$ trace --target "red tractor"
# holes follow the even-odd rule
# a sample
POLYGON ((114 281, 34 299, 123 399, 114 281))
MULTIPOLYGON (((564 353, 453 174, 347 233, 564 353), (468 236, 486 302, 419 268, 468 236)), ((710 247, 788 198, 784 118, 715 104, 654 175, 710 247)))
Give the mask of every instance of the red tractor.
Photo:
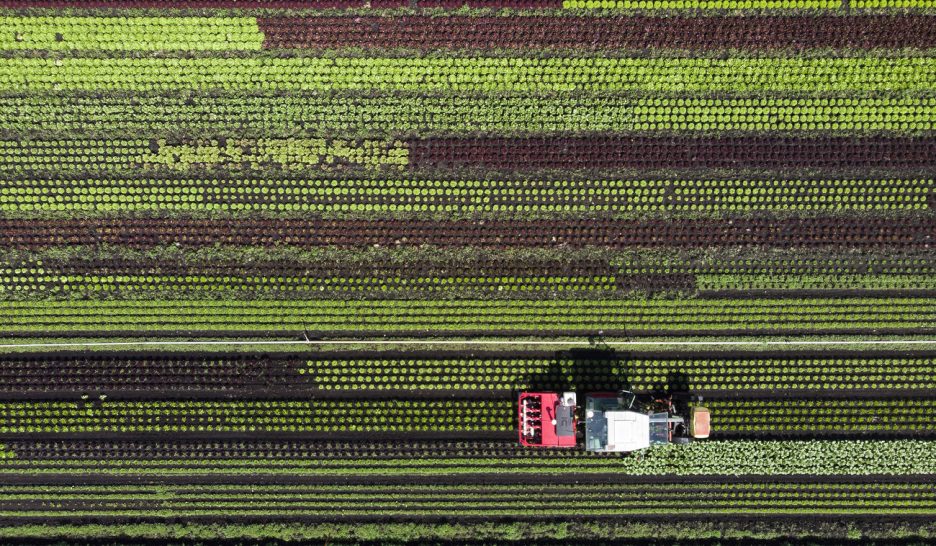
MULTIPOLYGON (((677 411, 671 395, 639 397, 628 390, 618 393, 587 393, 584 411, 584 446, 587 451, 602 452, 629 452, 658 445, 687 443, 691 441, 708 438, 710 431, 710 415, 708 409, 697 405, 687 409, 688 420, 677 411)), ((562 394, 543 392, 525 392, 520 394, 518 422, 520 444, 530 447, 574 448, 578 445, 578 410, 576 393, 568 391, 562 394)))

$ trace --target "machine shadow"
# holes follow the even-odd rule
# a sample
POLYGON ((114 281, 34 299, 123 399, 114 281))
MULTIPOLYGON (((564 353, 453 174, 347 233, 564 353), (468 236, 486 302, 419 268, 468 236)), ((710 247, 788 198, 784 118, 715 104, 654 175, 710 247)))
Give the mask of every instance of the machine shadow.
POLYGON ((531 374, 525 381, 527 386, 524 390, 535 392, 558 392, 571 391, 580 393, 589 392, 616 392, 622 390, 631 390, 629 354, 603 348, 576 348, 556 352, 550 365, 544 372, 531 374))
POLYGON ((656 385, 653 391, 654 395, 660 396, 665 395, 670 397, 677 412, 688 414, 690 407, 690 402, 702 399, 691 392, 691 379, 685 372, 674 370, 667 374, 666 385, 656 385))
POLYGON ((617 392, 623 390, 646 395, 672 395, 675 401, 692 397, 693 378, 682 370, 669 370, 664 381, 658 381, 651 384, 641 380, 639 376, 647 374, 647 370, 637 370, 629 353, 608 348, 590 347, 557 351, 548 368, 540 373, 532 373, 525 377, 523 390, 534 392, 551 392, 574 391, 580 394, 586 392, 617 392))

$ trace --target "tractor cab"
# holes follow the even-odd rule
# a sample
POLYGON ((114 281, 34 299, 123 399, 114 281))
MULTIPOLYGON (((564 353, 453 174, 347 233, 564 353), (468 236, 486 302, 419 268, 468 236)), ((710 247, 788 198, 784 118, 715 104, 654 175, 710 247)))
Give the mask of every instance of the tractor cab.
POLYGON ((689 423, 677 413, 670 397, 658 398, 643 406, 635 406, 636 396, 632 393, 625 391, 618 394, 591 394, 587 396, 585 410, 585 447, 587 451, 602 452, 629 452, 650 447, 675 443, 687 443, 693 439, 703 439, 709 436, 709 413, 707 409, 697 406, 690 409, 689 423))

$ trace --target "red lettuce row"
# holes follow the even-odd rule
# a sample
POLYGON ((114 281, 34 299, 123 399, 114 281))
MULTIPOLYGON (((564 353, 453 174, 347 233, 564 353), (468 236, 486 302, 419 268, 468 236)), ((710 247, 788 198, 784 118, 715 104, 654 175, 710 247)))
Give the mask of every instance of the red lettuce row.
POLYGON ((353 247, 389 247, 430 245, 444 247, 474 246, 490 248, 551 247, 581 248, 599 246, 615 249, 681 246, 685 248, 749 246, 841 248, 927 249, 936 238, 936 217, 850 217, 813 216, 807 217, 731 217, 720 219, 552 219, 532 220, 516 219, 456 220, 412 219, 332 220, 316 217, 277 219, 257 218, 225 219, 160 218, 36 219, 0 219, 0 244, 6 248, 35 249, 55 246, 112 244, 140 248, 174 244, 190 247, 221 245, 288 246, 306 248, 334 246, 353 247))
POLYGON ((779 49, 840 48, 868 49, 881 48, 928 48, 936 46, 936 18, 918 15, 870 15, 846 17, 828 15, 810 16, 787 16, 663 17, 636 16, 632 17, 478 16, 455 15, 444 17, 410 16, 388 17, 352 17, 340 16, 259 18, 258 22, 268 48, 308 48, 337 49, 346 47, 436 49, 440 48, 487 49, 505 48, 516 49, 556 48, 563 49, 639 49, 661 48, 682 49, 779 49))
POLYGON ((586 169, 657 168, 743 168, 748 167, 781 168, 811 167, 818 168, 936 168, 936 139, 898 138, 865 138, 836 137, 820 138, 729 137, 717 138, 664 137, 585 136, 579 137, 509 138, 503 137, 413 139, 407 143, 410 169, 461 168, 480 168, 497 170, 586 169))

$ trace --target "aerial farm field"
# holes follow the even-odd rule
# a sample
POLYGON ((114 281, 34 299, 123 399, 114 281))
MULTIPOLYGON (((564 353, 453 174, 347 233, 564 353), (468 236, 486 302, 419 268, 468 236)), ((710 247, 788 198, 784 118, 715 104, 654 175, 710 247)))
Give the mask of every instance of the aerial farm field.
POLYGON ((931 0, 336 0, 0 0, 0 542, 41 544, 216 544, 247 540, 341 544, 688 544, 917 544, 936 537, 936 84, 936 3, 931 0), (573 447, 533 447, 521 393, 578 393, 579 411, 588 393, 685 398, 685 415, 711 415, 711 434, 625 453, 594 452, 580 436, 573 447))

